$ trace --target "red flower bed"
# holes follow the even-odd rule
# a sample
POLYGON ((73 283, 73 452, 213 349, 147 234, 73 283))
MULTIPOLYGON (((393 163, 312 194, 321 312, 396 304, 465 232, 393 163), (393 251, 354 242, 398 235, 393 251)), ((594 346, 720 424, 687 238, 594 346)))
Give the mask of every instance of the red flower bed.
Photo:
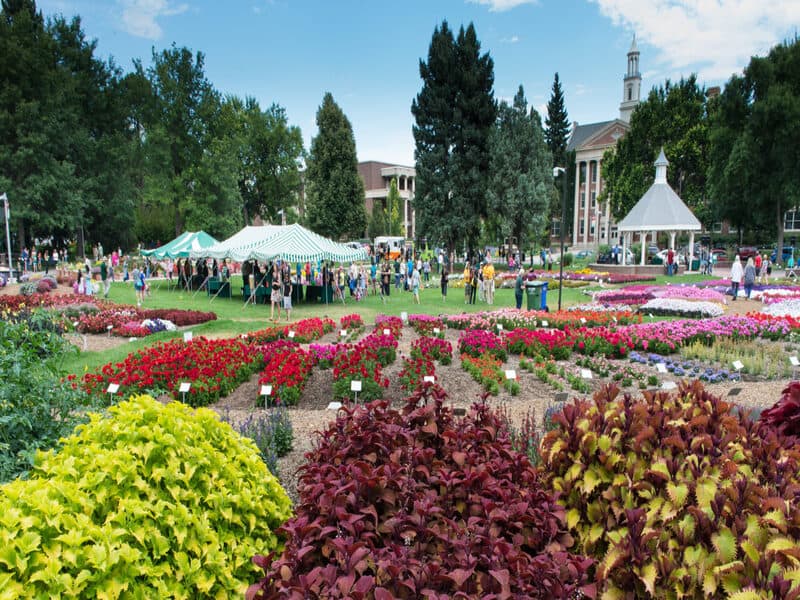
POLYGON ((30 296, 14 295, 6 295, 0 296, 0 310, 4 310, 16 311, 23 307, 27 308, 48 307, 65 307, 78 304, 85 304, 89 303, 101 307, 114 306, 107 302, 83 295, 41 294, 36 293, 30 296))
POLYGON ((107 333, 109 324, 112 326, 112 334, 130 338, 130 333, 125 331, 125 325, 133 321, 141 321, 147 319, 169 320, 177 326, 185 326, 208 322, 217 318, 215 313, 173 309, 152 309, 144 310, 132 306, 120 305, 113 305, 94 314, 86 314, 79 317, 77 330, 82 333, 91 334, 107 333))
POLYGON ((299 348, 297 343, 281 340, 264 345, 261 349, 264 356, 264 368, 259 381, 259 385, 272 385, 272 392, 268 399, 272 405, 296 405, 304 388, 306 382, 316 362, 314 355, 299 348))
POLYGON ((445 330, 446 326, 441 318, 429 315, 417 314, 413 314, 408 316, 408 323, 419 335, 428 336, 434 335, 434 329, 439 329, 440 332, 445 330))
POLYGON ((431 359, 426 357, 414 357, 410 358, 403 358, 402 361, 403 366, 398 376, 402 389, 412 392, 417 391, 425 385, 424 377, 429 376, 435 376, 435 366, 431 359))
POLYGON ((429 337, 420 337, 412 343, 411 352, 411 356, 415 358, 425 358, 431 360, 437 360, 443 365, 447 365, 451 363, 453 350, 451 343, 439 338, 429 337))
POLYGON ((384 329, 388 329, 391 335, 398 339, 401 335, 403 324, 402 320, 398 317, 395 316, 379 315, 375 317, 375 327, 374 331, 382 334, 384 329))
POLYGON ((543 330, 516 329, 507 333, 506 340, 509 353, 516 354, 523 354, 529 357, 551 358, 557 360, 564 360, 569 358, 575 341, 563 331, 557 329, 553 330, 543 330))
POLYGON ((364 328, 364 323, 362 317, 358 314, 352 314, 341 317, 340 321, 340 325, 341 329, 351 331, 359 330, 364 328))
POLYGON ((139 309, 141 319, 157 319, 170 321, 179 327, 194 325, 216 320, 218 316, 213 312, 205 312, 189 310, 171 309, 139 309))
POLYGON ((207 405, 226 395, 247 379, 261 364, 260 355, 254 352, 251 346, 238 339, 228 340, 208 340, 200 336, 188 344, 178 339, 162 342, 128 355, 124 361, 105 364, 98 373, 87 373, 83 379, 83 385, 87 392, 103 397, 110 382, 120 384, 120 394, 124 396, 147 391, 170 393, 175 399, 182 400, 183 396, 178 391, 180 383, 189 381, 192 385, 186 396, 186 403, 195 406, 207 405))
POLYGON ((382 368, 394 360, 396 356, 397 340, 391 336, 377 335, 373 333, 366 337, 357 344, 348 347, 347 352, 338 354, 334 359, 333 370, 334 383, 333 388, 334 398, 338 400, 347 400, 354 397, 351 387, 351 381, 361 381, 362 389, 358 397, 365 402, 382 397, 383 389, 389 387, 389 380, 382 374, 382 368))
POLYGON ((297 514, 280 529, 286 541, 281 556, 256 556, 253 561, 265 571, 266 577, 248 590, 247 599, 300 598, 356 598, 384 600, 395 598, 527 598, 534 599, 596 597, 587 573, 593 561, 570 553, 574 541, 567 533, 563 510, 553 497, 540 486, 539 477, 525 455, 513 450, 501 419, 486 406, 475 406, 467 417, 457 420, 443 404, 444 394, 435 386, 409 398, 402 413, 391 409, 385 400, 344 410, 324 433, 301 468, 297 514), (434 400, 427 403, 425 393, 434 394, 434 400))
POLYGON ((284 327, 282 333, 285 338, 289 339, 289 332, 294 330, 294 341, 301 343, 309 343, 320 338, 325 334, 334 330, 335 323, 332 319, 326 318, 322 319, 318 318, 308 318, 284 327))

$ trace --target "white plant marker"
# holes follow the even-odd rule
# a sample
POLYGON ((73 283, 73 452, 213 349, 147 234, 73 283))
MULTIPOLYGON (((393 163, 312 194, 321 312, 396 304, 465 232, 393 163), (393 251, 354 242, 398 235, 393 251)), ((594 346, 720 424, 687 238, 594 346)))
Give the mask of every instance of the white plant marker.
POLYGON ((185 343, 190 343, 193 339, 193 332, 191 331, 185 331, 183 335, 183 339, 185 343))
POLYGON ((288 333, 288 335, 289 339, 293 339, 295 336, 295 331, 291 330, 288 333))
POLYGON ((435 381, 435 377, 431 375, 427 375, 423 377, 423 382, 428 383, 434 383, 435 381))
POLYGON ((182 382, 179 387, 179 393, 181 393, 183 402, 185 403, 186 397, 186 393, 188 393, 190 389, 191 385, 191 383, 187 382, 182 382))
POLYGON ((264 403, 266 409, 268 402, 268 398, 272 393, 272 385, 263 384, 260 389, 260 394, 264 399, 264 403))
POLYGON ((666 364, 662 362, 663 363, 658 363, 656 364, 656 368, 659 373, 666 374, 668 371, 666 364))
POLYGON ((508 380, 516 380, 517 378, 516 371, 512 369, 509 369, 505 370, 505 378, 508 380))
POLYGON ((356 404, 358 401, 358 392, 362 391, 362 381, 358 380, 352 380, 350 386, 352 392, 354 392, 355 399, 354 400, 356 404))
POLYGON ((589 369, 585 369, 585 368, 580 370, 582 379, 592 379, 593 375, 592 376, 592 371, 589 369))

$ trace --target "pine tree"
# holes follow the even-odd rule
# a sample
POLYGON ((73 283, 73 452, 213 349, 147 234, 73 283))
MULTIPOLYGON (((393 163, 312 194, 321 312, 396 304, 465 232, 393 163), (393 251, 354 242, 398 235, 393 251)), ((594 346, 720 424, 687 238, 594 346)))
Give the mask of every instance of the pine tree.
POLYGON ((312 140, 307 170, 308 192, 308 221, 313 231, 337 240, 347 237, 356 238, 363 236, 367 223, 363 182, 358 174, 355 141, 351 124, 330 93, 326 93, 316 116, 316 122, 319 129, 318 135, 312 140))
POLYGON ((399 236, 403 234, 402 230, 402 223, 400 217, 400 207, 402 200, 398 190, 397 179, 393 178, 391 182, 386 204, 386 208, 384 209, 385 235, 392 236, 399 236))
POLYGON ((547 144, 552 156, 553 166, 559 166, 564 167, 566 163, 566 152, 570 130, 568 115, 564 103, 564 95, 558 73, 556 71, 550 99, 547 105, 547 111, 545 137, 547 144))
POLYGON ((497 123, 490 139, 491 157, 491 176, 487 195, 490 209, 497 230, 504 240, 512 236, 521 249, 525 247, 546 227, 548 208, 552 187, 551 155, 546 144, 539 114, 533 109, 529 112, 522 85, 520 86, 511 106, 503 102, 499 105, 497 123))
POLYGON ((415 203, 417 224, 420 234, 452 251, 464 242, 470 250, 475 247, 480 232, 481 220, 487 216, 486 190, 489 171, 489 136, 494 126, 496 106, 493 96, 493 62, 488 53, 480 55, 480 46, 473 25, 461 29, 456 40, 446 22, 434 30, 426 61, 419 61, 423 87, 412 104, 412 113, 415 118, 414 132, 417 181, 415 203))

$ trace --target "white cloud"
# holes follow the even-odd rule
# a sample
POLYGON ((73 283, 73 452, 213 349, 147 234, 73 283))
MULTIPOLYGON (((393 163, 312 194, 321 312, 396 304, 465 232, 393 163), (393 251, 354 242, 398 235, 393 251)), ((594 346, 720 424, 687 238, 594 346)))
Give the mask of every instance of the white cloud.
POLYGON ((575 91, 575 95, 578 96, 584 95, 587 91, 587 86, 584 84, 580 84, 580 83, 575 85, 574 89, 575 91))
POLYGON ((167 0, 121 0, 123 8, 122 18, 126 31, 133 35, 154 40, 160 38, 163 32, 158 22, 158 18, 182 14, 188 10, 188 4, 184 3, 175 5, 171 5, 167 0))
POLYGON ((520 40, 519 36, 515 35, 511 35, 513 36, 501 38, 500 41, 502 43, 514 44, 519 42, 520 40))
POLYGON ((467 0, 471 3, 490 6, 490 12, 501 12, 510 10, 524 4, 538 4, 538 0, 467 0))
POLYGON ((667 70, 681 72, 685 75, 698 71, 701 80, 722 80, 743 69, 752 55, 764 55, 773 46, 792 33, 792 27, 800 21, 800 3, 796 0, 774 0, 769 2, 754 0, 651 0, 644 2, 640 0, 590 0, 599 6, 602 13, 616 25, 630 29, 641 39, 658 50, 655 61, 667 70))

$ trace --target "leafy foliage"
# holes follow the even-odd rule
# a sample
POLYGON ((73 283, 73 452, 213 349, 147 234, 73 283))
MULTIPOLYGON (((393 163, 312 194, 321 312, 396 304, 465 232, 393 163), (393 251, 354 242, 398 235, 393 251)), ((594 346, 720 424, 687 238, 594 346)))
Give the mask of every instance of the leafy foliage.
POLYGON ((782 398, 771 408, 761 412, 760 421, 766 425, 774 428, 792 444, 796 444, 800 439, 800 382, 792 381, 782 392, 782 398))
POLYGON ((24 312, 15 314, 12 321, 0 320, 0 379, 4 383, 0 387, 0 483, 24 474, 31 468, 36 451, 49 449, 58 445, 60 439, 70 433, 75 425, 85 420, 81 410, 91 403, 85 394, 63 381, 54 363, 56 356, 76 349, 61 338, 60 325, 46 314, 24 312))
POLYGON ((800 520, 796 506, 800 452, 785 450, 780 436, 758 425, 696 383, 683 385, 677 393, 645 393, 643 401, 621 396, 613 385, 596 393, 593 401, 577 400, 554 418, 559 427, 546 435, 541 450, 544 477, 565 506, 568 525, 579 541, 580 550, 598 559, 597 579, 606 597, 721 598, 752 588, 763 591, 786 588, 781 598, 795 597, 800 585, 792 574, 799 566, 800 520))
POLYGON ((270 408, 264 412, 252 412, 242 419, 235 418, 229 414, 222 414, 222 420, 230 424, 239 434, 252 440, 258 448, 262 459, 272 474, 278 477, 277 459, 285 455, 292 450, 294 438, 293 426, 288 412, 284 406, 270 408))
POLYGON ((242 593, 255 572, 249 558, 258 549, 276 550, 280 545, 274 530, 291 515, 290 501, 276 479, 268 473, 254 444, 235 433, 209 410, 194 411, 177 402, 164 406, 146 396, 138 396, 111 408, 108 416, 92 415, 91 422, 66 439, 62 451, 40 455, 29 480, 18 480, 3 487, 0 497, 0 580, 3 592, 11 597, 119 597, 121 593, 135 597, 231 597, 242 593))
POLYGON ((572 538, 564 533, 563 511, 539 485, 536 474, 525 456, 512 450, 501 420, 484 405, 475 406, 467 417, 456 421, 444 404, 444 393, 434 386, 408 398, 402 413, 390 408, 385 400, 345 410, 322 435, 301 471, 297 516, 283 526, 287 546, 281 555, 259 556, 253 560, 265 570, 266 577, 248 590, 247 598, 276 598, 292 594, 331 598, 508 597, 545 598, 579 597, 581 591, 594 596, 585 572, 592 562, 569 553, 572 538))

